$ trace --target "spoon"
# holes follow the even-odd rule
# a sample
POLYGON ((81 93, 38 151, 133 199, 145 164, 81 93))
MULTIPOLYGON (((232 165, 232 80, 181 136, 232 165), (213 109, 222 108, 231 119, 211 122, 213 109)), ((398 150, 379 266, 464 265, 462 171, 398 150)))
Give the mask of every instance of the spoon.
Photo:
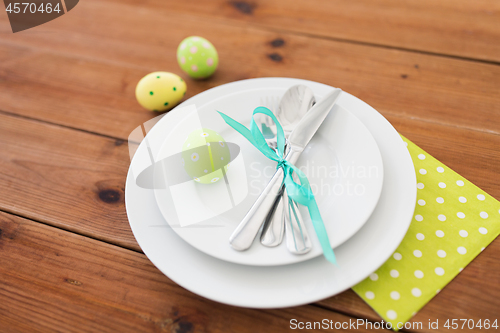
MULTIPOLYGON (((312 247, 301 215, 296 204, 289 201, 283 185, 282 194, 276 200, 265 221, 261 237, 261 243, 266 246, 273 247, 282 243, 284 230, 286 224, 287 246, 290 252, 297 254, 307 253, 312 247)), ((286 91, 281 100, 276 116, 283 128, 286 139, 308 110, 314 105, 315 101, 314 94, 307 86, 302 85, 298 85, 290 88, 286 91)), ((267 127, 274 136, 265 137, 271 148, 276 147, 276 126, 269 123, 269 121, 261 118, 262 127, 267 127)))

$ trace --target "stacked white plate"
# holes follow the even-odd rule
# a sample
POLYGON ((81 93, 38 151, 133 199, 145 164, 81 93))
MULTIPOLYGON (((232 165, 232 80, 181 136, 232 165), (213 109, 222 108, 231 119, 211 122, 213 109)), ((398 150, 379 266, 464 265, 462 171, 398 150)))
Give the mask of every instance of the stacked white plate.
POLYGON ((189 99, 168 113, 150 130, 133 157, 126 182, 126 208, 132 231, 145 254, 164 274, 186 289, 212 300, 233 305, 258 308, 288 307, 314 302, 342 292, 361 281, 385 262, 395 250, 405 235, 412 219, 416 198, 416 179, 412 160, 400 136, 387 120, 373 108, 350 94, 343 92, 337 103, 304 152, 297 164, 307 175, 312 186, 333 248, 338 259, 338 268, 323 258, 306 210, 302 210, 313 244, 313 250, 305 255, 292 255, 283 244, 274 248, 263 247, 257 239, 248 251, 238 253, 230 247, 228 239, 271 176, 276 163, 267 159, 235 131, 225 124, 216 111, 220 111, 248 126, 254 108, 263 104, 265 100, 279 99, 290 86, 301 84, 313 89, 317 101, 334 88, 316 82, 285 78, 263 78, 240 81, 213 88, 189 99), (215 184, 187 184, 182 187, 156 186, 147 189, 137 181, 137 176, 152 164, 169 156, 175 143, 196 122, 219 133, 226 141, 239 145, 240 153, 227 170, 229 182, 219 182, 215 184), (179 193, 199 191, 198 200, 187 200, 185 204, 179 203, 179 193), (186 221, 184 209, 189 213, 190 206, 207 218, 186 221), (214 197, 225 198, 224 189, 229 186, 230 205, 210 202, 214 197), (202 196, 209 190, 218 195, 202 196))

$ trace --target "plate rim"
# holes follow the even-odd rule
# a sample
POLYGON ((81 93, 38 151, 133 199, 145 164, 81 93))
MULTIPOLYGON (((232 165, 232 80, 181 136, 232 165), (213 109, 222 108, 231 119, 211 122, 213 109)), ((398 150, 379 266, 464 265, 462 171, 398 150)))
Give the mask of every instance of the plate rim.
MULTIPOLYGON (((270 266, 289 265, 313 259, 323 254, 317 243, 315 250, 303 255, 289 255, 285 246, 281 246, 269 249, 269 248, 258 249, 259 251, 268 250, 270 254, 274 251, 282 251, 274 261, 262 261, 262 252, 256 252, 259 254, 257 259, 253 254, 234 256, 226 252, 242 253, 235 251, 228 246, 226 251, 216 250, 209 251, 203 246, 196 244, 187 237, 176 228, 173 230, 186 242, 198 250, 218 259, 237 264, 255 266, 270 266)), ((334 249, 347 241, 358 232, 369 219, 376 207, 380 198, 383 186, 384 170, 383 162, 379 147, 370 131, 353 113, 339 105, 335 105, 355 122, 357 126, 365 131, 365 135, 369 138, 370 144, 374 146, 374 150, 377 166, 383 174, 375 180, 377 187, 370 201, 370 205, 364 215, 352 230, 340 239, 333 247, 334 249)), ((163 194, 158 192, 163 190, 161 190, 154 189, 156 202, 164 219, 170 224, 169 220, 165 214, 164 209, 161 205, 163 194)), ((242 89, 230 94, 230 96, 243 93, 250 94, 255 91, 261 92, 262 88, 253 88, 242 89)), ((186 106, 196 104, 189 99, 177 107, 180 109, 186 106)), ((161 154, 166 142, 162 142, 156 154, 161 154)), ((165 126, 166 120, 162 119, 154 126, 165 126)), ((196 108, 199 110, 212 102, 212 100, 196 108)), ((314 230, 309 227, 310 236, 315 237, 314 230)), ((178 125, 177 121, 168 128, 176 128, 178 125)), ((258 234, 253 246, 258 246, 258 234)), ((171 134, 165 134, 166 141, 171 134)), ((215 99, 219 100, 226 96, 220 96, 215 99)), ((181 121, 190 115, 186 115, 181 121)))
MULTIPOLYGON (((192 292, 212 300, 231 305, 255 308, 276 308, 301 305, 313 302, 332 296, 345 290, 360 282, 386 262, 397 248, 406 234, 414 213, 417 191, 415 170, 409 153, 404 144, 402 139, 392 125, 379 113, 366 103, 347 93, 349 103, 357 103, 366 107, 371 115, 378 118, 378 122, 384 123, 393 134, 394 138, 399 137, 398 148, 402 154, 399 158, 402 165, 407 169, 404 181, 408 183, 405 188, 408 197, 405 202, 408 207, 404 214, 406 218, 402 219, 398 224, 400 231, 399 237, 392 237, 392 246, 386 247, 385 252, 378 260, 370 262, 363 266, 362 272, 355 270, 356 278, 349 276, 347 281, 340 285, 334 281, 332 286, 318 294, 309 293, 305 296, 300 296, 287 289, 283 297, 260 299, 242 299, 238 292, 230 295, 214 292, 211 287, 188 276, 182 277, 183 270, 172 270, 169 266, 162 263, 166 260, 162 255, 158 255, 158 249, 152 244, 144 243, 141 239, 143 232, 140 221, 132 222, 131 215, 136 213, 130 202, 130 186, 126 186, 125 195, 125 200, 130 226, 136 239, 146 255, 157 268, 176 283, 192 292)), ((227 267, 229 271, 234 270, 245 269, 259 272, 271 272, 275 267, 265 267, 247 266, 229 263, 211 257, 194 249, 190 250, 190 246, 186 244, 189 255, 181 253, 183 260, 199 261, 208 260, 213 264, 227 267), (195 256, 200 258, 187 258, 190 256, 195 256)), ((325 269, 333 275, 346 273, 333 270, 332 265, 324 261, 321 257, 293 265, 277 266, 282 270, 288 271, 291 269, 298 272, 305 270, 320 272, 325 269)), ((317 82, 298 79, 284 78, 260 78, 256 79, 244 80, 243 82, 253 80, 272 82, 278 80, 290 80, 298 84, 302 83, 323 86, 327 88, 331 87, 317 82)), ((127 184, 133 184, 132 166, 127 175, 127 184)), ((354 241, 355 236, 340 246, 341 250, 354 241)), ((236 81, 222 86, 241 84, 243 81, 236 81)), ((207 266, 208 270, 215 271, 211 266, 207 266)), ((367 226, 366 224, 359 233, 360 235, 367 226)), ((171 239, 175 241, 181 241, 180 246, 183 241, 179 239, 171 239)), ((176 257, 170 257, 171 261, 175 261, 176 257)), ((199 94, 204 96, 208 91, 199 94)), ((205 272, 209 274, 219 274, 217 273, 205 272)))

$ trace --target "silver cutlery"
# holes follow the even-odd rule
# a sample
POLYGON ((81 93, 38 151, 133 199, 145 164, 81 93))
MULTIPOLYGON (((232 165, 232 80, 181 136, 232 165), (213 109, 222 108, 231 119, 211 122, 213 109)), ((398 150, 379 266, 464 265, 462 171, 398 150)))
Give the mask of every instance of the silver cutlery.
MULTIPOLYGON (((284 175, 284 168, 278 168, 268 184, 230 237, 229 241, 232 247, 236 250, 243 251, 248 249, 252 244, 258 232, 265 220, 280 193, 284 175)), ((285 155, 285 160, 293 164, 295 163, 330 111, 343 90, 335 89, 310 109, 303 117, 291 133, 288 140, 288 146, 289 152, 285 155)))
MULTIPOLYGON (((285 192, 284 195, 279 195, 273 207, 266 218, 260 240, 263 245, 271 247, 281 244, 283 237, 283 233, 286 225, 287 246, 290 252, 297 254, 307 253, 312 246, 300 212, 295 203, 292 207, 285 192), (288 213, 293 212, 293 214, 288 213)), ((306 113, 315 103, 314 93, 306 86, 302 85, 298 85, 290 88, 286 91, 282 98, 278 108, 275 113, 278 120, 282 126, 287 140, 295 127, 306 113)), ((276 134, 269 141, 268 144, 276 146, 276 134)), ((262 121, 262 125, 268 127, 269 125, 262 121)), ((284 191, 284 184, 281 190, 284 191)))

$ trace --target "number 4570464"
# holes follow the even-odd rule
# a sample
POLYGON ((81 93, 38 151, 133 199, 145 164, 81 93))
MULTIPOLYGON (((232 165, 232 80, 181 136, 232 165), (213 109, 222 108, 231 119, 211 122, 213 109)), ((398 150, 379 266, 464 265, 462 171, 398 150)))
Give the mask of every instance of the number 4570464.
POLYGON ((477 328, 482 329, 498 329, 497 318, 492 322, 488 319, 483 320, 479 319, 477 322, 472 319, 449 319, 445 322, 444 327, 450 329, 462 329, 460 330, 477 328))
POLYGON ((5 10, 9 13, 37 13, 35 12, 44 13, 51 13, 53 12, 60 13, 61 10, 58 2, 53 8, 51 3, 45 3, 47 4, 41 3, 38 7, 36 3, 9 3, 5 10))

